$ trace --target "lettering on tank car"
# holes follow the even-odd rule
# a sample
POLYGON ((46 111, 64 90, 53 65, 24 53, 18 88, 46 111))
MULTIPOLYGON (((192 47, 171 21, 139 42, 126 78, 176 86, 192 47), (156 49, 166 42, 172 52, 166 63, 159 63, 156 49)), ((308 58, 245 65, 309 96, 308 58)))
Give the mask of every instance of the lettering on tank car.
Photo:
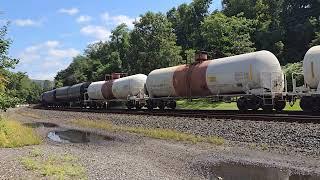
POLYGON ((234 78, 236 82, 245 82, 249 80, 249 73, 247 72, 235 72, 234 74, 234 78))
POLYGON ((121 89, 129 89, 130 88, 128 84, 122 86, 118 86, 114 87, 115 91, 121 91, 121 89))
POLYGON ((152 87, 155 88, 167 88, 168 87, 168 83, 164 82, 163 83, 153 84, 152 87))
POLYGON ((211 83, 215 83, 217 80, 216 76, 209 76, 211 75, 207 76, 208 82, 211 83))

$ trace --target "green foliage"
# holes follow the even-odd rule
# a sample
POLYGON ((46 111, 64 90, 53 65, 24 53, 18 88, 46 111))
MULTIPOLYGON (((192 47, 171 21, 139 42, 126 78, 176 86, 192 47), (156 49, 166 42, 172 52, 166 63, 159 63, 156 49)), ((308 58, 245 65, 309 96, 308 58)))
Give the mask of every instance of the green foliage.
MULTIPOLYGON (((11 89, 7 87, 11 85, 9 84, 13 82, 17 79, 14 79, 14 78, 16 74, 11 72, 7 69, 14 68, 15 66, 19 61, 16 59, 12 58, 8 56, 8 52, 11 42, 10 40, 6 38, 7 30, 7 25, 0 27, 0 108, 1 110, 5 110, 10 107, 14 107, 15 105, 23 100, 18 97, 17 98, 13 92, 16 89, 11 89)), ((38 95, 36 95, 37 97, 38 99, 38 95)))
POLYGON ((308 0, 304 1, 288 0, 222 0, 223 9, 214 11, 210 15, 209 10, 213 0, 193 0, 190 4, 185 3, 171 9, 166 14, 149 12, 143 14, 135 24, 134 29, 129 29, 124 23, 113 29, 109 41, 94 43, 86 48, 83 55, 75 58, 68 68, 58 73, 55 79, 56 87, 73 84, 85 81, 94 81, 103 80, 106 74, 117 72, 126 72, 130 74, 141 73, 147 74, 154 69, 176 65, 185 62, 189 63, 193 61, 193 53, 197 50, 208 50, 210 58, 217 58, 261 50, 269 50, 277 56, 281 64, 300 62, 310 46, 320 45, 320 1, 308 0))
POLYGON ((209 110, 217 108, 221 103, 211 102, 210 99, 195 99, 191 101, 187 100, 181 100, 177 101, 177 105, 179 108, 186 109, 204 110, 209 110))
POLYGON ((284 65, 289 62, 298 62, 302 60, 304 55, 310 46, 319 45, 317 32, 319 31, 320 1, 306 0, 307 1, 285 0, 223 0, 223 13, 230 17, 241 13, 245 17, 249 19, 255 20, 255 31, 250 35, 253 41, 257 50, 265 49, 271 51, 279 58, 280 62, 284 65))
POLYGON ((9 79, 6 88, 7 88, 6 93, 8 95, 15 98, 20 99, 20 103, 24 102, 29 103, 38 103, 40 94, 44 91, 43 90, 40 85, 34 82, 30 79, 28 77, 25 73, 17 72, 19 73, 13 73, 9 72, 8 75, 9 79))
POLYGON ((177 37, 177 44, 182 47, 183 51, 190 49, 202 50, 204 45, 203 38, 199 32, 201 32, 201 28, 200 26, 204 19, 208 14, 209 7, 213 0, 195 0, 189 4, 183 4, 177 7, 178 8, 173 8, 167 12, 168 20, 172 23, 175 33, 177 37))
POLYGON ((132 68, 131 73, 142 73, 147 74, 153 70, 159 68, 171 66, 181 63, 182 59, 180 55, 181 48, 176 45, 176 36, 173 32, 171 24, 166 17, 160 13, 156 13, 148 12, 141 17, 138 23, 137 21, 131 34, 130 43, 131 44, 130 51, 130 56, 129 63, 132 68))
MULTIPOLYGON (((189 101, 185 100, 181 100, 177 101, 177 108, 182 109, 201 110, 238 110, 236 102, 227 103, 221 102, 211 102, 210 100, 206 99, 194 99, 196 100, 189 101)), ((291 106, 288 102, 284 110, 287 111, 301 111, 301 109, 299 105, 299 100, 298 100, 291 106)))
POLYGON ((18 98, 11 96, 5 93, 0 93, 0 109, 5 111, 9 108, 15 107, 18 104, 22 102, 22 100, 18 98))
MULTIPOLYGON (((290 63, 286 65, 282 68, 287 80, 288 90, 288 91, 292 91, 292 73, 303 73, 303 67, 302 62, 299 62, 295 63, 290 63)), ((302 86, 304 83, 304 79, 302 75, 295 75, 294 77, 296 80, 296 85, 298 86, 302 86)))
POLYGON ((6 38, 7 30, 7 25, 0 27, 0 69, 10 68, 14 68, 15 66, 19 61, 18 59, 15 59, 8 56, 8 50, 10 46, 11 42, 11 40, 6 38))
POLYGON ((29 145, 40 144, 41 140, 39 136, 34 132, 32 128, 26 127, 24 126, 20 123, 16 121, 8 120, 1 117, 0 120, 0 147, 10 148, 15 147, 20 147, 29 145))
POLYGON ((205 18, 205 19, 201 26, 202 30, 202 34, 205 39, 205 49, 209 50, 210 52, 214 52, 215 56, 228 56, 240 54, 254 51, 253 44, 250 40, 250 36, 252 21, 245 19, 247 18, 231 16, 233 17, 228 17, 221 13, 215 13, 205 18))

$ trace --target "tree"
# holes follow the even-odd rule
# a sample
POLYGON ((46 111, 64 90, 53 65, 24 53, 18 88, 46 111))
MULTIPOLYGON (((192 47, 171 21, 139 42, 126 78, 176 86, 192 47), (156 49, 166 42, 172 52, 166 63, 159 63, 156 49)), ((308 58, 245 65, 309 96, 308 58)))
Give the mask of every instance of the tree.
POLYGON ((181 48, 176 45, 176 37, 173 31, 171 24, 166 17, 161 13, 156 13, 148 12, 144 15, 142 15, 140 21, 136 23, 134 28, 131 34, 130 43, 130 50, 129 63, 132 68, 131 73, 142 73, 147 74, 151 71, 158 68, 167 67, 175 65, 182 63, 182 59, 180 55, 181 48))
MULTIPOLYGON (((111 56, 112 60, 118 62, 116 62, 118 70, 116 71, 120 71, 121 68, 123 72, 124 71, 129 71, 130 69, 128 61, 128 56, 130 44, 129 43, 130 35, 129 30, 126 24, 122 24, 118 26, 111 32, 111 37, 110 46, 112 51, 111 56), (112 58, 117 58, 115 59, 112 58)), ((114 66, 113 64, 112 67, 115 67, 115 62, 113 62, 114 66)))
POLYGON ((19 61, 18 59, 12 58, 8 56, 8 52, 11 42, 11 40, 6 38, 7 30, 7 25, 5 25, 0 28, 0 69, 14 68, 15 66, 19 61))
POLYGON ((205 19, 201 26, 202 30, 202 34, 205 39, 205 50, 209 51, 214 53, 214 58, 217 58, 221 56, 228 56, 240 54, 254 51, 255 49, 250 39, 250 33, 252 30, 251 26, 253 21, 247 19, 243 17, 239 17, 231 16, 233 17, 228 17, 221 13, 215 13, 205 18, 205 19))
POLYGON ((93 79, 93 76, 92 78, 94 72, 91 71, 91 67, 90 62, 91 63, 89 58, 82 56, 76 56, 78 57, 74 57, 72 62, 67 68, 67 69, 60 71, 55 78, 56 82, 56 85, 61 83, 66 86, 67 85, 72 85, 90 80, 91 79, 93 79))
POLYGON ((52 89, 53 87, 52 82, 48 80, 45 80, 43 83, 43 91, 48 91, 52 89))
POLYGON ((246 18, 253 20, 255 31, 250 32, 252 42, 256 45, 254 45, 257 50, 268 50, 274 53, 279 59, 283 61, 284 44, 283 41, 284 30, 281 24, 281 20, 280 15, 282 11, 282 5, 285 0, 223 0, 223 13, 230 17, 240 15, 246 18))
MULTIPOLYGON (((286 77, 288 89, 288 91, 292 91, 293 88, 292 83, 292 74, 295 73, 299 73, 297 74, 303 73, 303 67, 302 62, 299 62, 295 63, 290 63, 286 65, 282 68, 284 73, 286 77)), ((302 75, 297 75, 299 76, 295 76, 296 80, 296 85, 298 86, 302 86, 304 83, 304 79, 302 75)))
POLYGON ((11 42, 10 40, 6 38, 7 30, 7 25, 5 25, 0 28, 0 109, 6 110, 7 108, 15 106, 19 101, 19 99, 14 97, 10 96, 7 91, 7 86, 6 88, 9 79, 7 75, 9 74, 7 69, 14 68, 17 63, 19 62, 18 59, 15 59, 8 56, 8 52, 11 42))
POLYGON ((203 48, 204 44, 203 43, 203 38, 199 32, 201 32, 200 26, 204 19, 208 15, 209 7, 213 0, 194 0, 189 4, 182 4, 177 8, 173 8, 167 12, 167 16, 168 20, 172 23, 175 33, 177 37, 177 44, 182 47, 183 51, 190 49, 195 49, 199 50, 203 48))

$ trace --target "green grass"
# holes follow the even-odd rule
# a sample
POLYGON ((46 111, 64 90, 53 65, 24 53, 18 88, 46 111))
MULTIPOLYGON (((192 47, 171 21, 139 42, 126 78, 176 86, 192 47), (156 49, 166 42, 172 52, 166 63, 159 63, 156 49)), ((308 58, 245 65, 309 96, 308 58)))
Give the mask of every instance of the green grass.
POLYGON ((191 101, 185 100, 181 100, 177 101, 177 107, 183 109, 192 109, 199 110, 197 109, 209 110, 214 109, 220 106, 221 103, 211 102, 209 100, 205 99, 195 99, 191 101))
POLYGON ((299 103, 300 105, 300 100, 297 100, 293 106, 291 107, 288 102, 287 105, 285 109, 283 110, 292 111, 302 111, 302 108, 301 110, 299 103))
MULTIPOLYGON (((204 99, 198 99, 194 100, 190 101, 192 102, 185 100, 181 100, 177 101, 177 108, 184 109, 204 110, 238 110, 236 102, 227 103, 221 102, 212 102, 208 100, 204 99)), ((287 105, 285 109, 283 110, 292 111, 300 111, 301 109, 299 106, 299 101, 295 101, 297 102, 291 107, 288 102, 287 105)))
POLYGON ((39 175, 43 176, 50 179, 87 179, 86 176, 85 168, 78 163, 78 159, 75 157, 69 154, 57 155, 46 155, 43 153, 38 149, 34 149, 34 150, 30 152, 28 156, 26 157, 21 158, 20 161, 25 168, 30 171, 32 171, 39 175))
POLYGON ((23 126, 21 123, 13 120, 9 120, 5 118, 1 117, 0 118, 0 147, 5 148, 21 147, 23 146, 40 144, 41 140, 40 136, 36 134, 32 128, 23 126))
POLYGON ((93 128, 105 130, 115 132, 127 132, 131 133, 140 134, 144 136, 159 139, 172 140, 179 141, 183 141, 195 143, 200 142, 205 142, 210 143, 216 145, 223 145, 226 141, 222 138, 217 136, 202 136, 185 133, 170 129, 158 129, 150 128, 134 127, 120 126, 114 125, 110 122, 106 121, 96 121, 90 120, 81 119, 77 120, 72 120, 71 123, 77 125, 81 127, 89 128, 93 128))

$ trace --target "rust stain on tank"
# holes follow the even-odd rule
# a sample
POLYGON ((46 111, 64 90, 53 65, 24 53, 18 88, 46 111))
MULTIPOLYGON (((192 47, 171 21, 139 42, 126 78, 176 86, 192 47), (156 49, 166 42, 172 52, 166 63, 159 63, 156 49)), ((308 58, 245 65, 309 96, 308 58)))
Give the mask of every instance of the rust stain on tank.
POLYGON ((108 80, 110 81, 106 81, 103 85, 101 89, 102 93, 102 95, 105 97, 103 98, 110 100, 108 99, 113 99, 115 98, 112 92, 112 90, 113 80, 108 80))
POLYGON ((208 65, 211 61, 204 61, 204 62, 192 65, 183 65, 178 67, 174 73, 173 78, 173 85, 177 95, 182 97, 197 96, 206 96, 210 95, 210 91, 208 88, 206 80, 206 72, 208 65))

